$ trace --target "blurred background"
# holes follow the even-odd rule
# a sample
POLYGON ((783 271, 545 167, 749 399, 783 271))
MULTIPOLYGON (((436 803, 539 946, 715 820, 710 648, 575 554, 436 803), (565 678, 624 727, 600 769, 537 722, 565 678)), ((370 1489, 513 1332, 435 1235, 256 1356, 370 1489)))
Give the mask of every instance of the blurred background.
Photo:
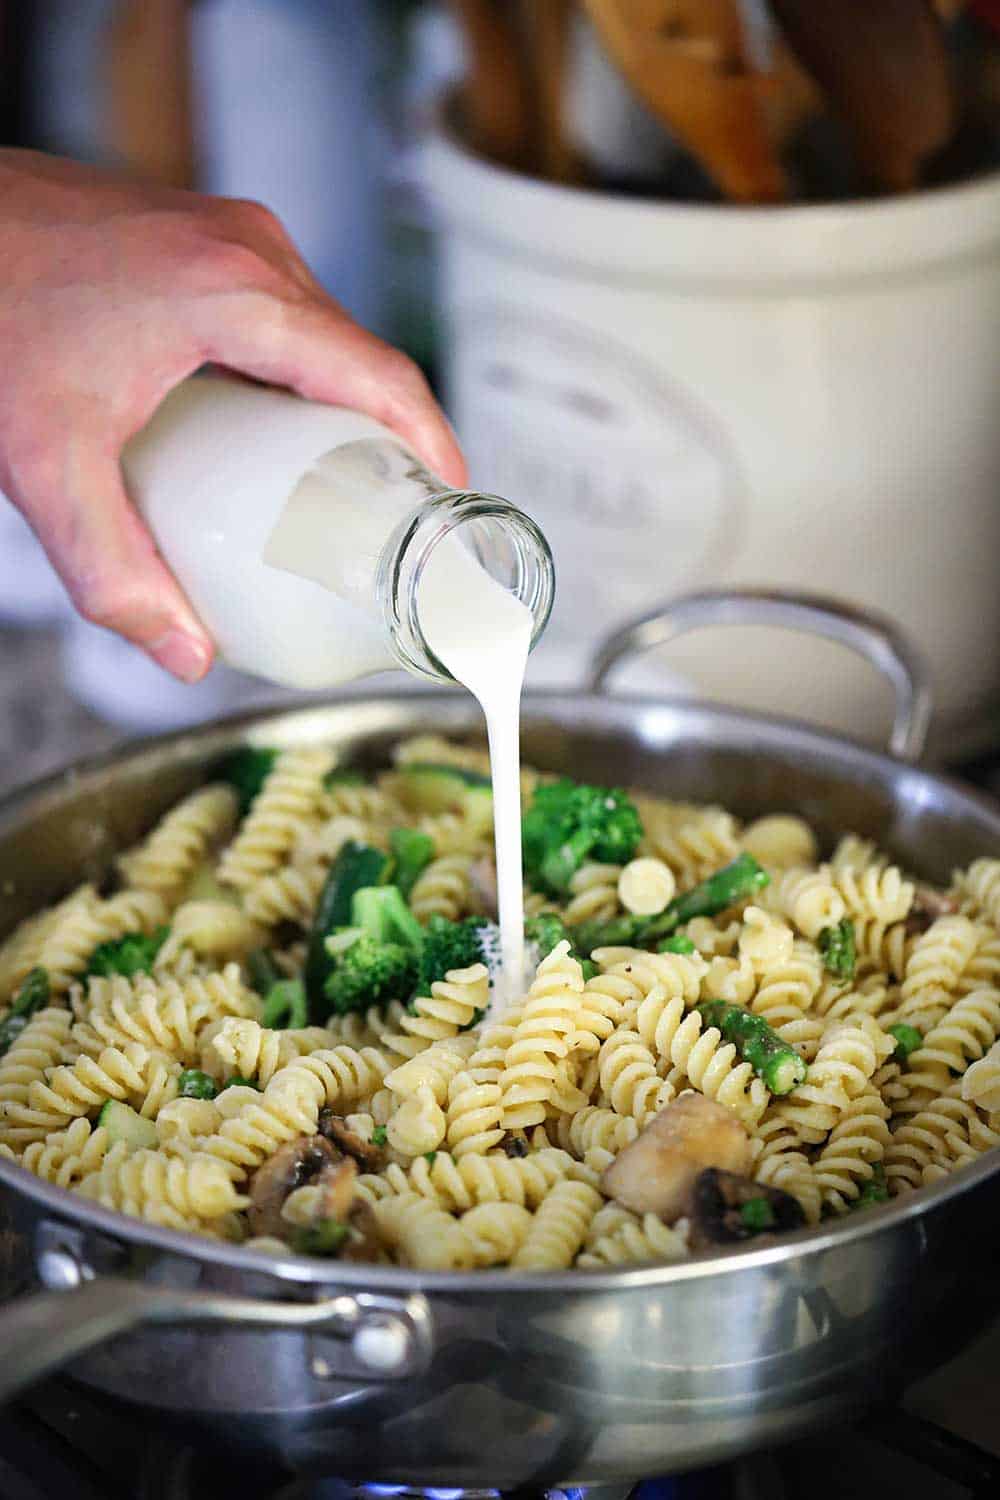
MULTIPOLYGON (((357 317, 420 361, 456 422, 478 487, 503 493, 536 516, 554 547, 559 579, 558 609, 531 667, 536 683, 577 683, 602 635, 685 588, 743 582, 817 588, 888 611, 916 636, 931 661, 939 697, 938 757, 972 756, 1000 740, 1000 424, 995 404, 1000 363, 1000 4, 995 0, 842 0, 823 8, 807 0, 103 0, 0 0, 0 144, 41 149, 165 182, 263 201, 282 217, 318 277, 357 317)), ((196 689, 182 688, 115 638, 74 618, 32 535, 0 496, 0 785, 13 784, 122 736, 190 723, 282 694, 220 666, 196 689)), ((814 719, 877 742, 886 734, 886 688, 831 647, 745 630, 682 644, 621 674, 624 686, 691 691, 814 719)))

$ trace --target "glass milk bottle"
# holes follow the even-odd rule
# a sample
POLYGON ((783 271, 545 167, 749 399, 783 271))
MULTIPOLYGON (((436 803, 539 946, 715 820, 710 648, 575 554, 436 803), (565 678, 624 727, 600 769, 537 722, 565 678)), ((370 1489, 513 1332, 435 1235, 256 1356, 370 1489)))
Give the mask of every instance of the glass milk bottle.
POLYGON ((198 375, 176 388, 126 448, 123 461, 129 493, 148 523, 159 548, 228 664, 295 689, 320 689, 396 666, 438 681, 453 678, 426 641, 421 612, 431 604, 474 609, 491 578, 530 611, 532 646, 545 627, 555 590, 552 561, 545 539, 528 516, 500 497, 450 489, 424 468, 399 437, 370 417, 223 376, 198 375))

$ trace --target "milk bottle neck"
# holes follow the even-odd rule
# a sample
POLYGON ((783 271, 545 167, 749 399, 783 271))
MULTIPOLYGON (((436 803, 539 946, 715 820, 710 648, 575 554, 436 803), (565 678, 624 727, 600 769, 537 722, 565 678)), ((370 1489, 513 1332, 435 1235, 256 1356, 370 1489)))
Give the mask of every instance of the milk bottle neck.
MULTIPOLYGON (((400 520, 380 553, 374 577, 374 594, 396 659, 410 672, 436 681, 454 680, 425 637, 421 614, 421 599, 428 562, 441 549, 448 562, 447 575, 463 597, 475 598, 476 586, 470 570, 482 570, 528 608, 532 617, 531 647, 537 642, 547 622, 554 598, 554 571, 552 557, 544 536, 528 516, 503 498, 473 491, 449 490, 427 472, 425 498, 400 520)), ((441 569, 435 567, 433 587, 440 587, 441 569)))

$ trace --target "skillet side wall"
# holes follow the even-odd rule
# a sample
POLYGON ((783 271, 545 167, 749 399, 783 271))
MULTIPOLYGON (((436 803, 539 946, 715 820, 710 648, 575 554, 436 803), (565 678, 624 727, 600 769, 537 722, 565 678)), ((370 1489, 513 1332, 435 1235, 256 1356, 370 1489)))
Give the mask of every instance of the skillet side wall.
MULTIPOLYGON (((990 1266, 1000 1248, 995 1178, 915 1215, 886 1214, 881 1229, 840 1247, 794 1250, 779 1261, 688 1281, 623 1282, 613 1293, 589 1288, 557 1293, 512 1276, 509 1296, 427 1285, 436 1349, 428 1372, 405 1380, 377 1383, 316 1377, 316 1358, 343 1372, 343 1347, 332 1339, 298 1334, 158 1329, 122 1337, 74 1366, 77 1378, 224 1439, 282 1454, 301 1468, 389 1482, 466 1486, 611 1480, 683 1469, 788 1438, 894 1391, 905 1373, 934 1366, 987 1325, 999 1307, 990 1266)), ((978 854, 1000 855, 1000 814, 991 804, 950 784, 802 727, 695 705, 536 694, 525 697, 524 759, 583 778, 635 784, 678 798, 718 802, 745 816, 776 810, 802 812, 829 842, 847 828, 878 839, 919 874, 940 880, 978 854)), ((477 718, 458 695, 420 693, 350 701, 240 721, 164 741, 51 780, 0 807, 0 933, 87 874, 100 879, 116 851, 139 836, 229 748, 245 741, 286 744, 328 739, 342 746, 345 760, 375 767, 397 737, 420 730, 479 734, 477 718)), ((125 1219, 120 1237, 97 1233, 74 1203, 64 1219, 93 1269, 193 1287, 275 1297, 283 1284, 241 1268, 235 1251, 228 1267, 130 1241, 125 1219)), ((0 1275, 5 1296, 31 1283, 40 1222, 53 1216, 24 1194, 4 1193, 0 1206, 0 1275)))

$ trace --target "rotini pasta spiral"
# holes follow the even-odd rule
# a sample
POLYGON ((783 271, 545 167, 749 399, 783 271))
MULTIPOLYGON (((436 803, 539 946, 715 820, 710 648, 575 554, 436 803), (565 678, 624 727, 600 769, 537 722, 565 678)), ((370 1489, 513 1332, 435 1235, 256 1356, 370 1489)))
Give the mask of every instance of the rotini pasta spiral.
POLYGON ((471 1239, 451 1215, 438 1208, 434 1202, 416 1193, 392 1194, 374 1204, 373 1209, 379 1232, 387 1248, 395 1251, 402 1263, 420 1269, 451 1269, 468 1268, 474 1263, 475 1253, 471 1239))
POLYGON ((471 1071, 463 1070, 452 1076, 448 1088, 446 1123, 446 1137, 448 1149, 457 1159, 471 1152, 481 1157, 499 1144, 503 1137, 502 1120, 503 1116, 502 1093, 498 1082, 479 1077, 471 1071))
MULTIPOLYGON (((669 1227, 654 1214, 646 1214, 641 1219, 629 1213, 624 1221, 597 1237, 588 1236, 588 1247, 577 1257, 576 1265, 582 1268, 595 1268, 656 1262, 670 1263, 685 1259, 689 1253, 684 1236, 674 1228, 669 1227)), ((600 1210, 594 1221, 605 1211, 600 1210)))
POLYGON ((807 823, 799 817, 786 814, 772 814, 753 821, 744 829, 740 841, 741 847, 756 858, 762 865, 771 870, 781 870, 798 866, 807 866, 815 864, 818 852, 815 836, 807 823))
POLYGON ((871 864, 860 870, 845 868, 831 872, 834 883, 842 898, 847 912, 850 916, 876 920, 888 927, 905 919, 911 909, 914 893, 914 883, 905 880, 897 866, 880 867, 871 864))
POLYGON ((503 1097, 503 1122, 505 1130, 526 1128, 543 1122, 558 1081, 557 1061, 567 1055, 569 1036, 576 1030, 584 983, 579 963, 569 957, 569 944, 562 941, 540 964, 524 1005, 514 1036, 504 1055, 504 1068, 501 1081, 503 1097))
POLYGON ((488 1267, 509 1264, 524 1242, 532 1223, 532 1217, 529 1211, 513 1202, 483 1203, 467 1211, 459 1221, 461 1230, 471 1248, 471 1265, 479 1267, 488 1267))
POLYGON ((565 920, 570 926, 589 921, 607 921, 619 911, 618 885, 622 870, 621 866, 591 862, 583 864, 570 880, 570 896, 565 908, 565 920))
POLYGON ((217 1219, 246 1205, 248 1200, 236 1190, 230 1173, 222 1162, 196 1152, 188 1158, 176 1157, 166 1158, 155 1150, 141 1149, 121 1157, 114 1150, 106 1155, 100 1168, 83 1179, 77 1191, 110 1208, 174 1228, 190 1228, 192 1221, 217 1219))
POLYGON ((471 872, 472 858, 466 854, 449 854, 433 860, 416 880, 411 893, 410 904, 419 921, 426 923, 434 914, 454 921, 474 910, 473 891, 471 872))
MULTIPOLYGON (((600 1079, 602 1088, 616 1114, 632 1116, 642 1125, 674 1097, 675 1089, 658 1075, 653 1054, 638 1032, 621 1029, 616 1031, 602 1044, 600 1052, 600 1079)), ((652 995, 643 1003, 649 1005, 652 995)))
POLYGON ((834 925, 844 917, 846 909, 844 899, 833 879, 828 865, 815 869, 790 869, 783 874, 775 894, 778 908, 806 938, 815 942, 823 928, 834 925))
POLYGON ((960 1097, 960 1089, 953 1086, 946 1094, 931 1101, 924 1109, 913 1115, 896 1130, 886 1151, 884 1165, 890 1193, 895 1194, 918 1187, 971 1161, 981 1152, 1000 1144, 1000 1135, 981 1119, 974 1106, 960 1097))
POLYGON ((231 835, 236 822, 237 800, 232 788, 223 784, 212 784, 194 791, 163 817, 141 845, 121 857, 118 863, 123 880, 128 887, 158 892, 170 905, 180 896, 186 884, 211 851, 225 843, 231 835))
POLYGON ((985 1056, 971 1065, 962 1076, 961 1095, 963 1099, 977 1106, 991 1116, 1000 1113, 1000 1043, 994 1043, 985 1056))
POLYGON ((890 1111, 877 1092, 869 1088, 848 1103, 812 1165, 824 1206, 838 1213, 846 1212, 857 1199, 864 1185, 872 1180, 875 1165, 882 1161, 890 1139, 888 1120, 890 1111))
POLYGON ((432 984, 430 996, 415 996, 409 1011, 403 1010, 398 1016, 399 1033, 383 1033, 380 1039, 382 1045, 404 1057, 412 1057, 433 1043, 453 1037, 475 1024, 484 1015, 489 1003, 489 986, 488 973, 484 965, 476 964, 467 969, 450 971, 445 978, 432 984))
POLYGON ((583 1241, 589 1224, 602 1203, 601 1194, 587 1183, 563 1180, 554 1186, 536 1211, 525 1238, 510 1262, 513 1267, 523 1269, 561 1269, 571 1265, 583 1241))
POLYGON ((246 893, 281 865, 305 827, 318 818, 323 795, 323 777, 334 761, 331 751, 309 747, 288 749, 280 754, 234 839, 225 850, 219 863, 217 874, 220 883, 246 893))
POLYGON ((65 1129, 48 1136, 45 1140, 28 1143, 20 1160, 23 1166, 42 1178, 64 1188, 73 1188, 87 1176, 100 1168, 111 1146, 111 1141, 107 1130, 101 1127, 94 1129, 86 1118, 77 1118, 65 1129))
POLYGON ((1000 1036, 1000 990, 987 988, 974 991, 955 1002, 940 1022, 926 1033, 922 1046, 909 1055, 907 1068, 900 1079, 900 1091, 894 1106, 895 1114, 915 1113, 948 1090, 954 1076, 962 1074, 968 1064, 981 1058, 1000 1036))
POLYGON ((900 1004, 892 1020, 903 1021, 926 1033, 941 1020, 948 1010, 962 974, 975 953, 980 936, 979 929, 964 916, 950 915, 939 918, 915 942, 907 960, 900 995, 900 1004))

